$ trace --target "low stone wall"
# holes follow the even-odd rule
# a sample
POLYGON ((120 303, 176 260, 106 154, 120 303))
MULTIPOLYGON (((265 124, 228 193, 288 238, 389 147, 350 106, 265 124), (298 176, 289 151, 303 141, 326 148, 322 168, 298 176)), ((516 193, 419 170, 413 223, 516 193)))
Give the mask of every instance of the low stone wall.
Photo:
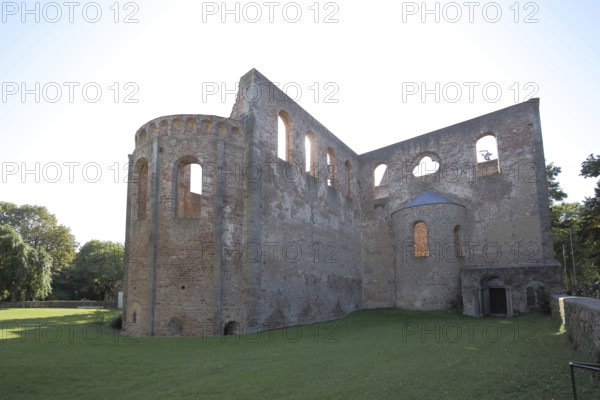
POLYGON ((588 361, 600 363, 600 300, 591 298, 562 295, 553 295, 551 301, 552 315, 562 324, 569 339, 576 345, 577 349, 584 353, 589 359, 588 361))
POLYGON ((0 308, 117 308, 117 301, 22 301, 20 302, 0 302, 0 308))

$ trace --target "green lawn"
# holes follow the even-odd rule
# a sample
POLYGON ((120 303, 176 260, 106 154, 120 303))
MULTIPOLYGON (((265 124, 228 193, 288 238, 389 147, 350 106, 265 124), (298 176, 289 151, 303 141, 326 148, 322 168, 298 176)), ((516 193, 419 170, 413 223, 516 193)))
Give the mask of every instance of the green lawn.
MULTIPOLYGON (((342 320, 272 331, 246 336, 161 338, 128 338, 116 335, 106 322, 119 311, 104 311, 104 325, 98 326, 100 316, 92 310, 64 309, 0 309, 0 399, 82 398, 87 399, 205 399, 216 398, 239 399, 392 399, 572 399, 568 364, 570 360, 584 361, 549 316, 537 314, 508 319, 488 318, 476 319, 449 312, 411 312, 389 309, 359 311, 342 320)), ((577 371, 580 399, 600 398, 599 386, 586 371, 577 371)))

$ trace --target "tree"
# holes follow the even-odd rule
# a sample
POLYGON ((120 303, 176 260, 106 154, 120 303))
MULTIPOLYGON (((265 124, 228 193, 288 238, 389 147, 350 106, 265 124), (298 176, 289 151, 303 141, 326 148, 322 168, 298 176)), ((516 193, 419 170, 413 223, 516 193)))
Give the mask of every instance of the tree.
MULTIPOLYGON (((550 162, 546 167, 549 196, 551 207, 551 218, 555 259, 559 260, 564 263, 564 280, 568 294, 574 289, 575 294, 600 298, 600 262, 600 181, 597 185, 594 198, 586 198, 582 204, 577 202, 555 204, 565 199, 566 195, 556 179, 561 169, 550 162)), ((600 177, 600 156, 590 155, 582 164, 581 175, 587 177, 600 177)))
MULTIPOLYGON (((584 209, 582 215, 582 219, 581 234, 583 239, 592 251, 590 256, 594 258, 596 265, 600 265, 600 179, 596 185, 594 192, 594 197, 586 197, 583 203, 584 209)), ((591 153, 586 160, 582 163, 580 175, 589 178, 598 178, 600 175, 600 155, 595 156, 591 153)))
POLYGON ((546 165, 546 174, 550 206, 552 207, 556 202, 560 202, 567 198, 567 194, 564 192, 556 178, 561 172, 561 167, 555 166, 553 162, 546 165))
POLYGON ((61 292, 69 292, 72 299, 101 300, 114 300, 122 281, 124 264, 124 245, 108 241, 93 240, 88 242, 77 252, 73 265, 61 272, 61 292))
POLYGON ((581 225, 581 215, 583 211, 583 206, 577 202, 572 202, 554 205, 551 210, 552 216, 552 229, 554 245, 554 258, 564 264, 564 282, 568 291, 575 287, 575 282, 574 276, 577 275, 578 282, 582 280, 581 269, 585 262, 585 256, 587 250, 581 241, 579 233, 581 225), (577 270, 573 271, 573 260, 577 270))
POLYGON ((22 300, 32 300, 47 297, 51 291, 51 257, 42 249, 37 250, 24 242, 20 234, 12 227, 8 225, 0 225, 0 301, 5 300, 15 301, 22 300))
POLYGON ((76 242, 69 228, 58 224, 56 217, 48 211, 46 207, 29 205, 17 206, 15 204, 6 202, 0 202, 0 224, 9 225, 15 229, 20 235, 24 242, 38 251, 44 251, 51 259, 51 268, 53 272, 59 271, 72 263, 75 254, 76 242))

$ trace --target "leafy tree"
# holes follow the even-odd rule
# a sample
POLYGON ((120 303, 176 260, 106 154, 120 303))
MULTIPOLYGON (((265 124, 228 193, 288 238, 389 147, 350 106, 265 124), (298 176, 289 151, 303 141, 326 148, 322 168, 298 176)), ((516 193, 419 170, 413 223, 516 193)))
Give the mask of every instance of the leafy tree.
MULTIPOLYGON (((564 281, 567 286, 567 292, 571 292, 573 287, 575 294, 600 298, 600 180, 595 189, 595 196, 586 198, 583 203, 569 203, 555 204, 554 201, 562 201, 565 196, 556 179, 561 169, 550 163, 547 167, 548 184, 551 207, 551 215, 554 243, 555 258, 565 264, 565 277, 564 281)), ((600 156, 591 155, 582 163, 581 176, 593 178, 600 176, 600 156)))
POLYGON ((70 298, 74 299, 101 300, 114 300, 122 281, 124 264, 124 245, 108 241, 93 240, 88 242, 77 252, 73 265, 63 271, 60 276, 60 289, 62 293, 68 293, 70 298))
POLYGON ((52 271, 59 271, 72 263, 75 254, 76 242, 69 228, 58 224, 56 217, 48 211, 46 207, 28 205, 18 206, 12 203, 4 202, 0 202, 0 224, 9 225, 13 227, 20 235, 24 242, 26 243, 37 251, 44 251, 51 259, 51 267, 52 271))
MULTIPOLYGON (((584 209, 582 215, 582 221, 581 234, 583 239, 592 251, 590 256, 594 258, 596 265, 600 265, 600 179, 596 185, 594 192, 594 197, 586 197, 583 203, 584 209)), ((600 155, 595 156, 591 153, 586 160, 582 163, 580 175, 589 178, 598 178, 600 175, 600 155)))
POLYGON ((549 202, 551 206, 551 219, 554 247, 554 258, 564 264, 563 273, 563 280, 566 292, 580 295, 597 296, 594 287, 594 282, 598 280, 597 272, 590 260, 590 247, 584 242, 582 234, 583 218, 585 207, 580 203, 576 202, 566 203, 562 202, 567 196, 560 186, 557 177, 562 169, 550 162, 546 167, 549 196, 549 202))
POLYGON ((561 168, 557 166, 556 167, 552 161, 546 165, 546 174, 549 197, 550 206, 552 207, 556 202, 560 202, 567 198, 567 194, 564 192, 556 178, 561 172, 561 168))
POLYGON ((587 250, 581 241, 580 233, 583 207, 579 202, 572 202, 570 203, 564 203, 553 206, 551 210, 552 216, 552 227, 554 246, 554 258, 564 264, 564 277, 563 281, 568 292, 575 286, 574 275, 577 275, 577 280, 581 282, 581 270, 586 261, 587 250), (573 260, 575 261, 576 271, 573 271, 573 260))
POLYGON ((22 237, 14 228, 8 225, 0 225, 0 301, 5 300, 15 301, 22 300, 32 300, 47 297, 51 291, 51 257, 42 249, 36 250, 23 241, 22 237))

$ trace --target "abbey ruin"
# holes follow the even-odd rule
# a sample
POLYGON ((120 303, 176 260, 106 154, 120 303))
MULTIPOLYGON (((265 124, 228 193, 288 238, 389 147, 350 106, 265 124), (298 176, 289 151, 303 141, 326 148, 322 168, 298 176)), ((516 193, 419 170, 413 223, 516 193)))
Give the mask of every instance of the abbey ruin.
POLYGON ((373 151, 357 154, 255 69, 241 77, 237 100, 229 118, 205 115, 175 115, 156 118, 137 130, 130 168, 127 201, 124 326, 137 335, 216 335, 244 333, 340 318, 360 308, 393 307, 417 310, 434 310, 460 307, 469 316, 500 315, 511 316, 538 308, 543 293, 561 292, 561 266, 554 260, 538 99, 532 100, 373 151))

